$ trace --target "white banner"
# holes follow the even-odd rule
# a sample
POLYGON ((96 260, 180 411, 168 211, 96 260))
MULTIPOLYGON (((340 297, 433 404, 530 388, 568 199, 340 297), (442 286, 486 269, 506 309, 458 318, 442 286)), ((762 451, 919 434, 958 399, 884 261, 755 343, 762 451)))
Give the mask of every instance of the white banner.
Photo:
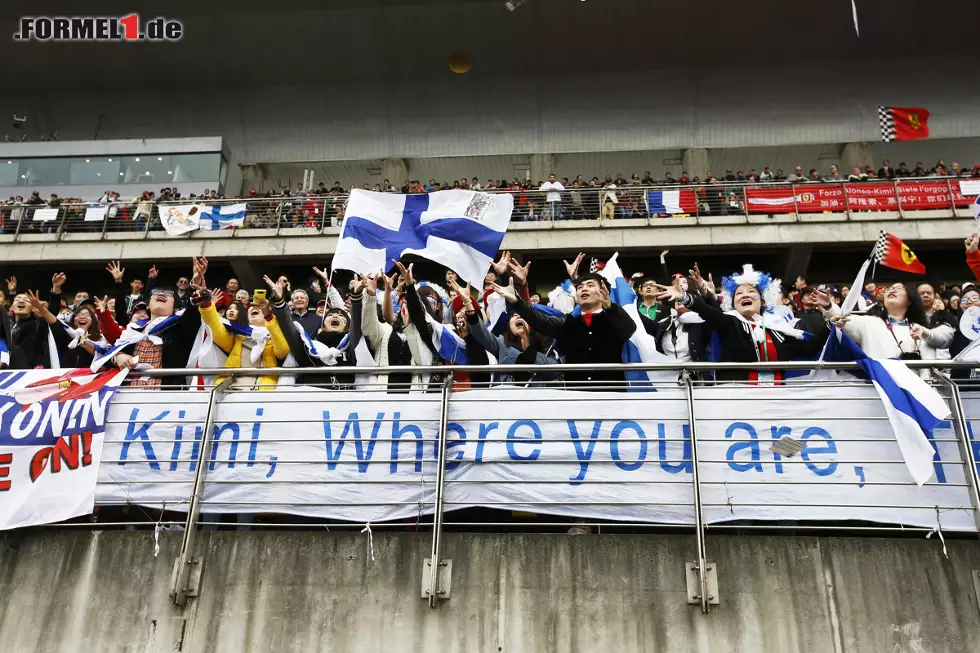
POLYGON ((108 208, 107 206, 94 206, 87 208, 84 218, 85 222, 103 221, 106 216, 108 208))
POLYGON ((0 371, 0 530, 50 523, 89 514, 93 511, 109 402, 126 373, 115 369, 97 375, 85 370, 0 371))
POLYGON ((41 209, 35 209, 33 216, 33 221, 42 221, 44 222, 56 220, 58 216, 59 209, 55 208, 45 208, 41 209))
POLYGON ((202 205, 168 205, 164 204, 159 206, 159 212, 161 223, 168 234, 173 235, 179 235, 200 229, 200 217, 202 209, 202 205))
MULTIPOLYGON (((739 388, 721 386, 696 390, 696 422, 704 514, 709 523, 743 520, 858 520, 914 526, 973 529, 975 524, 958 443, 948 424, 935 430, 936 476, 927 486, 915 487, 873 387, 739 388), (785 436, 808 445, 802 453, 786 459, 769 450, 773 442, 785 436)), ((651 523, 689 524, 694 522, 690 432, 686 399, 680 391, 634 394, 503 388, 452 394, 450 404, 446 484, 446 511, 482 506, 593 519, 651 523)), ((208 463, 204 513, 281 513, 364 522, 409 518, 433 511, 439 396, 327 392, 298 387, 274 392, 235 392, 222 399, 217 410, 214 445, 206 454, 208 463)), ((97 499, 187 509, 208 405, 206 393, 136 392, 123 390, 112 404, 97 499)))

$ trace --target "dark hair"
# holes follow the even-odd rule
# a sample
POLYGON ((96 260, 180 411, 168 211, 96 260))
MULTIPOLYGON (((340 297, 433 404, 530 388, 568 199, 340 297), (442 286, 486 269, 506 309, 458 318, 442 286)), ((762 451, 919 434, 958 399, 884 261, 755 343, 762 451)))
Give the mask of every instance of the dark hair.
POLYGON ((88 335, 90 339, 97 340, 101 339, 102 335, 99 323, 99 319, 92 305, 85 303, 75 310, 71 317, 71 324, 74 328, 74 321, 80 312, 84 310, 88 312, 90 316, 91 324, 88 330, 88 335))
POLYGON ((237 308, 237 314, 235 319, 230 321, 240 325, 248 325, 248 311, 243 302, 237 300, 231 301, 231 305, 237 308))
POLYGON ((442 323, 442 316, 441 312, 442 300, 438 292, 427 285, 417 289, 423 306, 427 312, 432 317, 438 322, 442 323), (434 299, 435 306, 432 305, 427 299, 434 299))
POLYGON ((607 280, 599 274, 594 272, 590 272, 580 276, 572 282, 576 288, 582 283, 589 280, 593 280, 598 282, 608 290, 610 288, 607 280))
MULTIPOLYGON (((911 323, 917 324, 924 327, 928 325, 929 321, 922 303, 914 287, 910 284, 902 284, 909 298, 906 319, 911 323)), ((887 323, 889 318, 887 311, 883 304, 875 306, 868 310, 868 314, 878 317, 887 323)))

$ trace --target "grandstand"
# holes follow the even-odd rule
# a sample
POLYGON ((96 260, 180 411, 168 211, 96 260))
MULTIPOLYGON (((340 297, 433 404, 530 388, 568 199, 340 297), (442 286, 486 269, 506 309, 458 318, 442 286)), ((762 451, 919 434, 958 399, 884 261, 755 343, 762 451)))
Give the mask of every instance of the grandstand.
MULTIPOLYGON (((980 651, 980 395, 969 329, 980 332, 980 296, 965 283, 980 277, 976 237, 980 171, 979 4, 935 5, 865 0, 785 4, 632 0, 242 0, 233 4, 135 1, 83 7, 90 17, 157 16, 182 25, 180 40, 138 43, 0 39, 4 84, 0 128, 0 557, 0 586, 10 598, 0 610, 0 653, 319 651, 825 651, 857 653, 980 651), (360 191, 378 191, 405 218, 437 191, 457 188, 491 195, 486 205, 515 207, 482 285, 430 256, 408 254, 390 282, 330 268, 343 245, 342 225, 360 191), (904 269, 876 262, 857 308, 836 310, 884 231, 902 240, 904 269), (928 138, 884 143, 879 106, 928 109, 928 138), (92 506, 77 487, 35 504, 10 491, 90 469, 92 506), (769 276, 783 279, 781 305, 764 312, 769 276), (754 315, 733 304, 740 290, 760 305, 754 315), (882 363, 857 362, 850 344, 882 363), (750 282, 721 280, 739 269, 750 282), (904 411, 897 390, 913 395, 904 411)), ((77 17, 78 2, 12 0, 0 12, 0 30, 22 34, 25 17, 77 17)), ((414 250, 401 225, 356 214, 389 251, 414 250)))

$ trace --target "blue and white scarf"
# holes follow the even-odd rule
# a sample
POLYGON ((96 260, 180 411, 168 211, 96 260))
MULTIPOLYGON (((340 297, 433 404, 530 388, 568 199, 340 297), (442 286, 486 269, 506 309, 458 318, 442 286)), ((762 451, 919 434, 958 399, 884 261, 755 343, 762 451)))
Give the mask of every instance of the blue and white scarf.
POLYGON ((103 352, 97 348, 97 353, 102 354, 94 358, 91 367, 91 371, 97 371, 107 362, 111 361, 114 356, 127 347, 147 339, 154 344, 162 344, 161 334, 179 322, 186 309, 182 309, 169 316, 162 316, 149 320, 141 320, 134 322, 130 322, 114 345, 103 352))

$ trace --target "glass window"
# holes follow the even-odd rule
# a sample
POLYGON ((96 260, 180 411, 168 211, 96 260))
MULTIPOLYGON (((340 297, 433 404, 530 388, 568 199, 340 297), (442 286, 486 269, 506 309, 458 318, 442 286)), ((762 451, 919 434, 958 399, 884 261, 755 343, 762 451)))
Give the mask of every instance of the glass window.
POLYGON ((70 158, 41 158, 37 159, 21 159, 20 164, 20 172, 17 185, 32 186, 42 185, 49 186, 63 186, 69 184, 70 172, 70 158))
POLYGON ((220 153, 210 153, 206 154, 192 154, 172 155, 171 159, 173 179, 175 183, 195 181, 218 181, 220 173, 220 163, 221 157, 220 153))
POLYGON ((19 161, 15 160, 5 160, 0 162, 0 186, 14 186, 19 185, 19 161))
POLYGON ((70 185, 93 185, 114 184, 118 183, 118 176, 120 165, 118 158, 98 157, 92 158, 70 158, 70 185))

